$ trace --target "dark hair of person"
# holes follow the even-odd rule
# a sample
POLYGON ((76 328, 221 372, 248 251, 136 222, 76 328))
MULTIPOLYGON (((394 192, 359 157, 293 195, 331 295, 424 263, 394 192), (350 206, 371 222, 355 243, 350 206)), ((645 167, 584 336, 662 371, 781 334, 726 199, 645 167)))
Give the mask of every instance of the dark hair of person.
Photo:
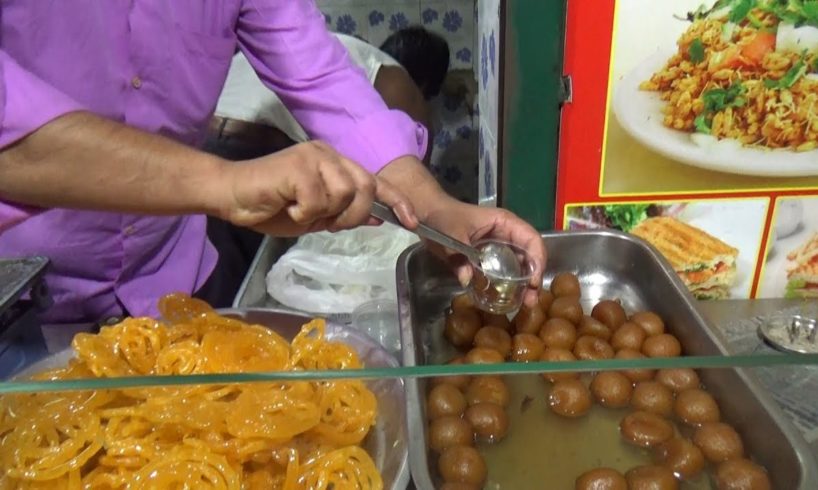
POLYGON ((420 26, 411 26, 397 31, 389 36, 379 48, 391 56, 403 66, 420 89, 427 100, 438 95, 449 68, 450 55, 448 43, 442 36, 431 32, 420 26))

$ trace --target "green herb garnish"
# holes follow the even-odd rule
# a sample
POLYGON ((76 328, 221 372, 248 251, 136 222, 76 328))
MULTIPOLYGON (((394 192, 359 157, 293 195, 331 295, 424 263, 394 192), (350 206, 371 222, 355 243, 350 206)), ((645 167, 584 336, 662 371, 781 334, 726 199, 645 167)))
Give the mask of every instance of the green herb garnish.
POLYGON ((775 15, 780 21, 794 24, 797 27, 804 25, 810 25, 818 28, 818 0, 758 0, 758 8, 765 12, 775 15))
POLYGON ((711 127, 712 121, 708 119, 707 114, 701 114, 694 119, 694 125, 696 132, 704 134, 711 134, 711 127))
POLYGON ((757 0, 733 0, 730 12, 728 16, 728 20, 734 23, 738 23, 745 19, 750 12, 755 6, 757 0))
POLYGON ((785 73, 783 77, 777 80, 771 79, 765 79, 764 82, 765 86, 770 89, 789 89, 802 77, 807 74, 807 66, 805 61, 803 58, 797 62, 785 73))
POLYGON ((647 219, 647 211, 650 205, 648 204, 630 204, 628 205, 608 205, 604 206, 604 211, 614 228, 619 229, 627 233, 643 220, 647 219))
POLYGON ((690 61, 697 64, 702 62, 705 58, 705 50, 704 45, 700 38, 697 38, 693 40, 688 49, 688 53, 690 61))
POLYGON ((711 89, 702 93, 701 97, 704 104, 704 111, 694 119, 694 127, 697 132, 705 134, 711 134, 713 116, 717 113, 731 107, 737 108, 742 107, 746 104, 746 99, 743 95, 747 89, 740 82, 736 82, 726 89, 720 88, 711 89))

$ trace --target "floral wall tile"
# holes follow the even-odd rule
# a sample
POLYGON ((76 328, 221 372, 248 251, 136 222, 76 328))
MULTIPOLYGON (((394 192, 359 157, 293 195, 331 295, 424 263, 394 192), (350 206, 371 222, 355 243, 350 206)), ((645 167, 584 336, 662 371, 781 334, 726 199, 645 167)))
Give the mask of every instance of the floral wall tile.
POLYGON ((497 143, 499 132, 500 117, 499 112, 499 82, 501 74, 499 64, 500 49, 499 45, 500 35, 500 0, 478 0, 477 5, 478 18, 475 36, 479 58, 474 62, 479 85, 478 100, 479 111, 478 120, 482 142, 479 146, 479 184, 478 199, 481 204, 496 206, 498 155, 497 143))
MULTIPOLYGON (((479 23, 476 8, 476 0, 318 0, 318 4, 331 30, 357 36, 378 47, 394 31, 410 25, 421 25, 445 38, 450 46, 450 69, 475 71, 479 61, 475 38, 476 28, 479 23)), ((431 102, 435 129, 432 140, 431 170, 445 189, 459 199, 471 202, 478 202, 478 177, 480 157, 477 150, 478 131, 477 116, 480 112, 477 107, 467 107, 463 98, 456 98, 442 95, 431 102)))

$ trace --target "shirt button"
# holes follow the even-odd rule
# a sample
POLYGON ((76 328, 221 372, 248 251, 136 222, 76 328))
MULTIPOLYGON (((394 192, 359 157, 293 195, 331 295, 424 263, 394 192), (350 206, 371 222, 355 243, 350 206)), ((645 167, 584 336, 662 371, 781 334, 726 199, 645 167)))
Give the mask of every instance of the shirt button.
POLYGON ((130 225, 131 226, 127 226, 124 230, 125 235, 128 236, 132 235, 134 234, 136 230, 134 226, 130 225))
POLYGON ((137 76, 134 76, 131 81, 131 86, 132 84, 133 88, 137 89, 141 88, 142 84, 142 80, 137 76))

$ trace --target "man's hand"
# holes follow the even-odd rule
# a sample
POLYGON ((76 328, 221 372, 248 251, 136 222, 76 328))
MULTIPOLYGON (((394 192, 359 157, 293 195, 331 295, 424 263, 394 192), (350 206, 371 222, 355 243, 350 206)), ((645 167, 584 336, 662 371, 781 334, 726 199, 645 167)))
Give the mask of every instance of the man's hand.
MULTIPOLYGON (((530 306, 537 302, 537 290, 541 287, 543 273, 546 262, 546 250, 540 235, 534 228, 507 210, 481 207, 460 202, 450 197, 443 191, 417 158, 411 157, 403 157, 394 161, 381 170, 378 177, 404 189, 411 189, 410 200, 419 220, 466 243, 472 243, 485 238, 492 238, 515 244, 528 252, 534 265, 534 274, 529 285, 529 290, 525 297, 525 303, 530 306)), ((441 247, 429 244, 432 249, 448 258, 452 262, 461 284, 467 284, 471 277, 472 270, 465 258, 441 247)))
POLYGON ((372 175, 353 162, 341 156, 326 144, 319 142, 310 142, 297 145, 277 153, 250 161, 226 164, 223 169, 224 177, 218 180, 224 191, 219 214, 236 225, 249 227, 261 232, 279 236, 294 236, 322 230, 337 231, 375 222, 370 217, 372 202, 376 198, 393 208, 404 223, 411 228, 417 225, 411 205, 403 195, 387 182, 372 175))

